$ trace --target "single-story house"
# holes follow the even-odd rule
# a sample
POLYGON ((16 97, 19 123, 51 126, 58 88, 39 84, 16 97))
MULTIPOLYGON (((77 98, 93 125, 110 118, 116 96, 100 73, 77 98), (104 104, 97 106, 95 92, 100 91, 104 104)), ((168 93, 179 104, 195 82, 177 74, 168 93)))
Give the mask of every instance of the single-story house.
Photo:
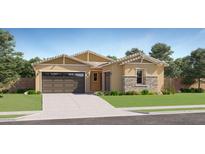
POLYGON ((85 51, 76 54, 72 56, 65 55, 65 54, 43 60, 37 63, 33 64, 34 69, 36 74, 35 81, 35 90, 40 91, 44 93, 87 93, 99 91, 108 91, 112 90, 119 91, 140 91, 144 89, 147 89, 154 92, 160 92, 164 85, 164 69, 167 65, 166 63, 157 59, 151 57, 144 54, 139 53, 124 57, 117 60, 114 60, 104 56, 91 51, 85 51))

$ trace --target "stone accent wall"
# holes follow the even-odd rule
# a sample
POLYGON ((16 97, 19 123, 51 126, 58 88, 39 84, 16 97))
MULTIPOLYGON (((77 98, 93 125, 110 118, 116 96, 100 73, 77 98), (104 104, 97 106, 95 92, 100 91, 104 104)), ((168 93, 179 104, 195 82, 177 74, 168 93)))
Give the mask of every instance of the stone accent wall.
POLYGON ((147 76, 144 78, 144 82, 146 82, 142 85, 137 85, 137 80, 136 76, 125 76, 123 80, 123 87, 125 92, 130 91, 141 91, 146 89, 150 91, 157 92, 158 84, 157 76, 147 76))
POLYGON ((148 87, 149 90, 152 91, 157 92, 158 88, 158 80, 157 76, 146 76, 145 78, 145 82, 148 87))

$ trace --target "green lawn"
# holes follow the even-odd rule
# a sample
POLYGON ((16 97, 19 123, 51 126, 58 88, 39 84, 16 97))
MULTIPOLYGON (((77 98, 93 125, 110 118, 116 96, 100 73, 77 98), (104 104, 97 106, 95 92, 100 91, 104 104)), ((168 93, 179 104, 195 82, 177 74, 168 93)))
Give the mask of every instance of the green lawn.
POLYGON ((0 119, 7 119, 20 117, 25 115, 0 115, 0 119))
POLYGON ((1 97, 0 100, 0 112, 13 111, 26 111, 41 110, 42 108, 41 99, 41 95, 33 95, 15 94, 4 94, 2 99, 1 97))
POLYGON ((143 95, 127 96, 129 95, 123 96, 102 96, 103 100, 104 99, 108 102, 115 107, 133 107, 152 106, 165 106, 184 105, 197 105, 204 104, 205 106, 205 93, 196 93, 198 94, 190 93, 179 93, 181 94, 167 95, 143 95))

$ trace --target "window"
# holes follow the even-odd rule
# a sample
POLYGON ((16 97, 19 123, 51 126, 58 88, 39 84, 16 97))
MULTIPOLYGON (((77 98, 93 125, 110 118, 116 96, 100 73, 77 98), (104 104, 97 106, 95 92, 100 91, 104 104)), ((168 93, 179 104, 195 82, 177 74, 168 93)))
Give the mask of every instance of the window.
POLYGON ((143 70, 139 69, 137 71, 137 84, 143 84, 143 70))
POLYGON ((93 80, 96 81, 97 81, 97 73, 94 73, 93 76, 93 80))

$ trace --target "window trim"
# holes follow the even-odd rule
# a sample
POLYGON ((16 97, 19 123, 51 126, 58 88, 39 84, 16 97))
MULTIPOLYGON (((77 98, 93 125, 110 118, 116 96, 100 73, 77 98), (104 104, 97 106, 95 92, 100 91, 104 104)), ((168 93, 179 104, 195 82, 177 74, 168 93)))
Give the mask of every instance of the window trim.
POLYGON ((97 82, 98 80, 98 73, 97 72, 93 72, 93 82, 97 82), (95 73, 96 75, 96 81, 95 78, 95 73))
POLYGON ((138 80, 138 75, 137 74, 138 70, 142 71, 142 83, 140 83, 136 82, 137 85, 144 85, 144 75, 145 77, 144 73, 144 69, 142 68, 136 68, 136 77, 138 80))

